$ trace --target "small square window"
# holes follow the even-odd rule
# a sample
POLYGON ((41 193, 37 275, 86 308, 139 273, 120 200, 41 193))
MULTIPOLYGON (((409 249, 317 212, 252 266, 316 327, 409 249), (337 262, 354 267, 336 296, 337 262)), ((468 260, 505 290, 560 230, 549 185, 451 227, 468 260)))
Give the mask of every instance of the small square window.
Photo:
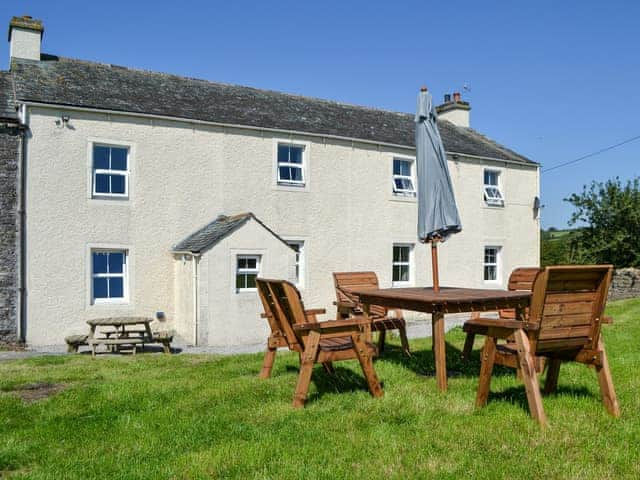
POLYGON ((407 159, 394 158, 393 163, 393 194, 401 196, 415 196, 414 177, 413 171, 414 161, 407 159))
POLYGON ((236 292, 255 291, 256 289, 256 279, 259 275, 260 271, 260 255, 238 255, 236 263, 236 292))
POLYGON ((93 250, 91 254, 92 268, 91 266, 92 278, 92 299, 93 303, 101 303, 126 300, 127 276, 127 252, 123 250, 93 250))
POLYGON ((129 165, 128 154, 128 148, 102 145, 93 145, 93 195, 99 197, 126 197, 128 193, 129 165))
POLYGON ((305 186, 304 163, 304 146, 291 144, 279 143, 277 147, 277 180, 279 184, 298 186, 305 186))
POLYGON ((496 170, 484 170, 484 186, 483 190, 484 194, 484 199, 488 206, 504 206, 504 200, 500 186, 500 172, 496 170))

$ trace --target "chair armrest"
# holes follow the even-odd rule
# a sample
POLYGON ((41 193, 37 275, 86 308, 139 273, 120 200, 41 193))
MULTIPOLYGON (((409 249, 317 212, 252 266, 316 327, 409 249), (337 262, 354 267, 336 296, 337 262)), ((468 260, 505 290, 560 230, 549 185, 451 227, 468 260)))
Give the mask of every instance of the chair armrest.
POLYGON ((601 323, 608 324, 612 324, 614 323, 614 319, 610 316, 602 316, 601 321, 601 323))
MULTIPOLYGON (((307 309, 309 310, 305 310, 305 315, 308 316, 312 316, 326 314, 326 309, 307 309)), ((265 319, 271 316, 261 312, 260 317, 265 319)))
POLYGON ((511 320, 497 319, 482 317, 478 317, 468 321, 464 323, 466 323, 477 326, 502 328, 513 329, 537 330, 539 329, 538 325, 532 324, 528 322, 524 322, 515 320, 511 320))
POLYGON ((350 330, 355 331, 361 326, 365 327, 370 325, 370 320, 365 317, 354 317, 344 320, 334 320, 319 322, 297 324, 293 326, 293 329, 300 332, 307 331, 320 331, 320 332, 336 330, 350 330))
POLYGON ((333 303, 338 309, 342 308, 347 309, 353 309, 357 307, 358 305, 357 303, 350 301, 334 301, 333 303))

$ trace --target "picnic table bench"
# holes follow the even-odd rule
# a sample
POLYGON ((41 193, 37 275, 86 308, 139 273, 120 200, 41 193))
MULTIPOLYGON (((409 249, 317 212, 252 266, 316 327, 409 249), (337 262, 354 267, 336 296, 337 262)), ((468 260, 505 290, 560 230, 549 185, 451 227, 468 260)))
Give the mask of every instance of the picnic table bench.
POLYGON ((165 353, 171 353, 170 344, 173 336, 167 332, 163 332, 153 333, 150 326, 154 319, 149 317, 111 317, 87 320, 87 324, 91 327, 86 343, 90 346, 94 358, 96 353, 96 347, 99 345, 105 345, 111 349, 117 349, 121 346, 131 346, 133 355, 136 353, 137 345, 151 344, 156 343, 162 344, 165 353), (98 331, 98 327, 113 327, 109 330, 102 330, 98 331))

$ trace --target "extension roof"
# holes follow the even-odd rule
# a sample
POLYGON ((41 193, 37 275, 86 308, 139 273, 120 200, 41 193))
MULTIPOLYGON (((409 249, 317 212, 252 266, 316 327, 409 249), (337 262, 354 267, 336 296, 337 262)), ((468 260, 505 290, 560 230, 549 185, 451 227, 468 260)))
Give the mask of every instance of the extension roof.
POLYGON ((289 247, 284 240, 263 223, 251 212, 247 212, 231 216, 219 215, 216 219, 193 233, 175 245, 171 250, 175 253, 184 252, 201 253, 213 247, 223 239, 243 226, 252 218, 279 240, 289 247))

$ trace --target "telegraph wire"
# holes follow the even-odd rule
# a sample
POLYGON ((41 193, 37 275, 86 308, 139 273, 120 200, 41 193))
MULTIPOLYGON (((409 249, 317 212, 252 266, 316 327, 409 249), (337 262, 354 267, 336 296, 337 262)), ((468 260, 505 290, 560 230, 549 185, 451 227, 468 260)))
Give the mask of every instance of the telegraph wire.
POLYGON ((580 157, 573 160, 569 161, 547 168, 542 169, 542 173, 544 173, 563 167, 570 165, 595 156, 614 149, 637 140, 640 139, 640 135, 637 135, 621 142, 601 149, 580 157))

